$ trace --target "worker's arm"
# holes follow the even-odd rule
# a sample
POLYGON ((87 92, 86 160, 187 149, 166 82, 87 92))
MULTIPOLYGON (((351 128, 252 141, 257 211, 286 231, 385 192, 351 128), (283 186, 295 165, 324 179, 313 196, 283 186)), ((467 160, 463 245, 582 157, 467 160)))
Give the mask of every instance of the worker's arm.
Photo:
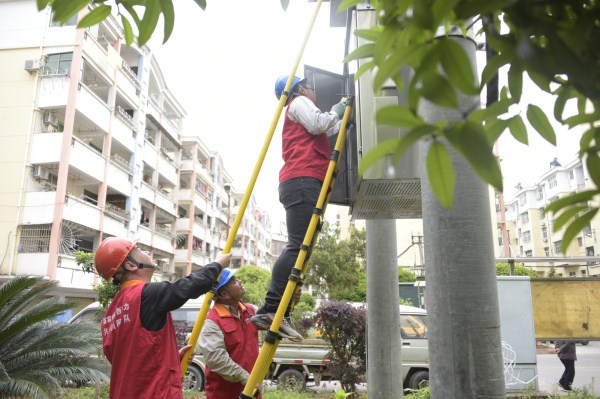
POLYGON ((205 322, 201 332, 197 347, 199 347, 203 355, 206 362, 206 366, 226 380, 230 382, 239 382, 245 385, 249 377, 249 373, 231 359, 226 349, 223 333, 217 324, 208 318, 205 322))
POLYGON ((188 299, 197 298, 201 295, 207 293, 212 287, 221 271, 222 267, 218 262, 214 262, 188 275, 173 282, 164 281, 145 284, 142 292, 140 316, 143 327, 151 331, 158 331, 165 323, 168 312, 180 308, 188 299))
POLYGON ((311 100, 303 96, 298 97, 289 105, 288 116, 291 120, 301 124, 311 134, 316 135, 325 133, 333 127, 339 119, 339 115, 334 112, 323 112, 318 108, 314 104, 311 100))

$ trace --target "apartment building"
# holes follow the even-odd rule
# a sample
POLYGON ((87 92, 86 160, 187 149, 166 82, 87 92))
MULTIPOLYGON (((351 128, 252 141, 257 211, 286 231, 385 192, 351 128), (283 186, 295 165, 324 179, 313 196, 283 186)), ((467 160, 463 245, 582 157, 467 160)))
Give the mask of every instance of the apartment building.
MULTIPOLYGON (((574 194, 587 188, 591 182, 584 164, 578 158, 563 166, 556 158, 550 164, 549 170, 541 176, 539 182, 530 187, 517 186, 518 190, 514 197, 506 202, 506 221, 508 236, 508 243, 511 256, 520 257, 592 256, 598 254, 600 249, 597 236, 600 225, 600 217, 596 216, 582 231, 569 246, 565 253, 562 252, 562 240, 565 229, 554 232, 552 215, 545 213, 545 209, 548 204, 557 199, 574 194)), ((548 275, 552 267, 559 276, 583 277, 600 275, 600 266, 593 262, 579 263, 551 262, 539 263, 523 262, 541 276, 548 275)))
MULTIPOLYGON (((231 264, 231 268, 238 268, 243 265, 249 264, 270 270, 273 263, 273 248, 271 228, 271 222, 268 213, 259 206, 254 196, 252 196, 249 201, 232 247, 231 254, 232 255, 231 264)), ((231 197, 232 205, 231 214, 231 220, 233 221, 239 212, 239 205, 242 201, 244 192, 238 192, 231 190, 231 197)))
MULTIPOLYGON (((175 279, 208 262, 224 247, 231 215, 227 210, 232 196, 238 196, 219 156, 206 148, 198 138, 182 136, 185 110, 168 88, 160 67, 149 47, 126 46, 121 26, 111 17, 96 26, 84 30, 75 28, 78 16, 61 27, 52 24, 50 10, 38 12, 34 0, 0 1, 0 151, 3 162, 0 192, 0 236, 5 237, 0 250, 0 276, 28 274, 46 276, 59 282, 66 296, 91 297, 95 276, 83 273, 75 261, 75 251, 94 251, 102 239, 108 236, 122 236, 139 239, 138 246, 150 252, 158 266, 157 279, 175 279)), ((240 260, 261 259, 270 252, 268 218, 253 201, 240 242, 248 244, 240 260)))

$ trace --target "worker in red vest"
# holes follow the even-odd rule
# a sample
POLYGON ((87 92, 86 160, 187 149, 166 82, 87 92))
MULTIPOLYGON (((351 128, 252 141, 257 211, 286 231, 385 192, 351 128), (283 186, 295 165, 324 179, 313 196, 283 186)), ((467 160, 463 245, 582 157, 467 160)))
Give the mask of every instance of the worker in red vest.
MULTIPOLYGON (((242 303, 245 290, 241 281, 234 276, 235 272, 226 268, 221 276, 215 297, 215 304, 208 314, 200 335, 198 343, 199 350, 204 356, 206 363, 206 381, 205 388, 207 399, 238 399, 246 384, 258 355, 258 337, 257 328, 250 320, 255 313, 254 305, 242 303)), ((261 391, 260 383, 256 386, 259 399, 261 391)))
POLYGON ((189 347, 178 351, 175 329, 171 318, 170 311, 180 308, 188 299, 197 298, 211 289, 223 267, 229 266, 230 254, 218 254, 216 261, 176 281, 150 282, 156 268, 150 255, 136 247, 137 240, 132 241, 124 238, 110 237, 102 241, 95 254, 95 266, 98 273, 107 281, 111 280, 121 288, 109 306, 101 322, 101 328, 103 339, 103 352, 112 366, 110 380, 110 399, 182 399, 182 377, 180 365, 180 359, 189 347))
MULTIPOLYGON (((252 320, 260 329, 269 329, 289 280, 290 274, 296 262, 324 181, 330 160, 331 152, 327 136, 337 133, 336 125, 341 119, 345 110, 345 99, 335 104, 329 112, 322 112, 317 106, 317 97, 314 86, 307 78, 301 79, 295 75, 288 96, 282 133, 282 156, 284 164, 279 173, 279 199, 285 210, 288 242, 273 266, 271 279, 264 305, 257 311, 257 315, 252 320)), ((302 341, 302 336, 294 329, 289 316, 289 305, 279 329, 279 335, 296 342, 302 341)), ((289 76, 284 75, 278 78, 275 84, 275 94, 278 100, 282 97, 289 76)))

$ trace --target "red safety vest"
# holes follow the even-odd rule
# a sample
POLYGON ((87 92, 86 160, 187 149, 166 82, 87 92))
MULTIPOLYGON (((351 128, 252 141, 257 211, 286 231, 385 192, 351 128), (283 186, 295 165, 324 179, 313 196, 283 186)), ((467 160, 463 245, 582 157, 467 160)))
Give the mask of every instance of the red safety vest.
POLYGON ((112 366, 110 380, 110 399, 175 399, 182 398, 182 381, 175 330, 170 313, 167 314, 167 321, 161 329, 155 332, 146 330, 141 324, 140 314, 141 295, 145 282, 137 280, 125 282, 107 310, 101 322, 101 326, 103 338, 103 351, 112 366))
POLYGON ((284 164, 280 171, 279 178, 279 182, 282 183, 288 180, 299 177, 312 177, 324 181, 330 158, 330 146, 326 134, 322 134, 314 135, 309 133, 306 128, 299 123, 293 121, 288 117, 289 105, 286 110, 282 134, 282 156, 284 164))
MULTIPOLYGON (((206 317, 218 325, 223 332, 226 349, 231 359, 243 368, 250 373, 258 356, 258 340, 257 327, 249 321, 254 314, 253 308, 239 304, 239 319, 233 315, 221 304, 216 303, 206 317)), ((238 399, 240 394, 245 386, 238 382, 228 382, 216 373, 211 371, 209 367, 206 367, 206 391, 207 399, 238 399)))

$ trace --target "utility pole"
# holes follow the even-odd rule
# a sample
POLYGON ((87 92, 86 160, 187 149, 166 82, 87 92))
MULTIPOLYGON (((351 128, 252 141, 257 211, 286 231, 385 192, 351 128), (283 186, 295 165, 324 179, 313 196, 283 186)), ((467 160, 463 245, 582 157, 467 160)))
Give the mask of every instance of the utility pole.
MULTIPOLYGON (((425 169, 425 161, 430 142, 424 142, 420 145, 422 164, 422 191, 424 234, 425 239, 426 299, 428 314, 428 332, 431 399, 466 398, 506 399, 500 331, 499 309, 494 260, 488 191, 488 186, 475 173, 464 158, 450 149, 456 179, 454 191, 453 208, 449 211, 439 202, 432 191, 425 169)), ((478 109, 479 96, 466 96, 458 93, 460 110, 442 108, 428 102, 423 102, 420 108, 422 117, 430 124, 439 120, 462 120, 468 112, 478 109)), ((474 68, 476 44, 458 33, 453 38, 467 51, 472 64, 464 68, 474 68)))
POLYGON ((368 398, 373 399, 402 399, 402 379, 392 375, 401 369, 401 345, 397 264, 396 231, 396 220, 366 220, 367 287, 367 303, 368 307, 367 326, 367 364, 368 398))

